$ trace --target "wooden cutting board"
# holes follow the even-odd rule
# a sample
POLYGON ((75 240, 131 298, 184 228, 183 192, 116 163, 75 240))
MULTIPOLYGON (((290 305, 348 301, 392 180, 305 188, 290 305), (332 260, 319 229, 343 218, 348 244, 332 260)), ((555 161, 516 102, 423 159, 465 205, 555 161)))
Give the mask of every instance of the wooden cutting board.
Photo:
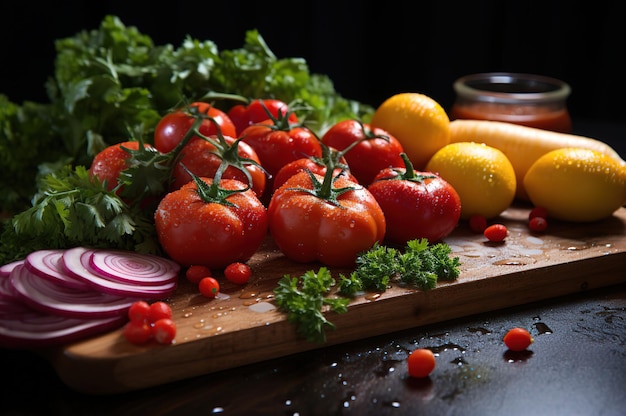
MULTIPOLYGON (((319 264, 297 264, 288 260, 268 241, 250 262, 254 275, 246 286, 236 286, 222 280, 222 292, 218 298, 211 300, 202 297, 195 287, 182 278, 175 294, 170 300, 177 328, 175 344, 166 346, 155 344, 136 346, 125 341, 120 330, 44 352, 64 383, 76 391, 94 394, 109 394, 140 389, 305 351, 489 311, 615 284, 626 281, 626 208, 619 209, 613 217, 594 224, 576 224, 551 221, 547 234, 532 235, 527 228, 528 207, 512 207, 497 220, 508 226, 509 234, 505 242, 500 244, 489 243, 482 235, 473 234, 462 224, 446 240, 461 263, 461 274, 455 282, 440 282, 436 288, 426 292, 394 285, 384 293, 361 295, 354 299, 345 314, 328 313, 327 317, 337 328, 327 332, 326 344, 315 344, 299 338, 293 325, 287 322, 285 314, 276 310, 271 298, 277 280, 287 274, 298 276, 308 270, 318 270, 319 264)), ((349 270, 331 270, 337 279, 339 271, 349 274, 349 270)))

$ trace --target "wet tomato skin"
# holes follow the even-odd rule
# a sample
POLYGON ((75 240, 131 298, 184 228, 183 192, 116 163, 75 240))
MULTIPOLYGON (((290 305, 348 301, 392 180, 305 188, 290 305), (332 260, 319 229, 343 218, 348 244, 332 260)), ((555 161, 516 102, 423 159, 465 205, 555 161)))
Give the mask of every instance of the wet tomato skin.
POLYGON ((425 238, 431 243, 439 241, 450 234, 458 224, 461 212, 461 203, 459 195, 449 183, 434 173, 426 172, 416 172, 417 175, 423 175, 424 179, 419 181, 400 179, 406 171, 404 168, 389 168, 381 171, 367 189, 374 195, 384 212, 387 224, 386 240, 393 243, 404 244, 410 240, 425 238))
MULTIPOLYGON (((173 150, 185 136, 196 120, 184 107, 171 112, 163 116, 155 128, 154 137, 154 145, 159 152, 167 153, 173 150)), ((203 120, 199 130, 202 135, 207 136, 216 135, 219 131, 223 136, 237 137, 236 128, 232 121, 225 112, 207 103, 201 102, 195 102, 188 106, 197 108, 200 113, 205 114, 212 119, 203 120)), ((190 141, 199 140, 199 137, 194 137, 190 141)))
MULTIPOLYGON (((268 214, 270 225, 270 233, 280 250, 290 259, 302 263, 317 261, 329 266, 346 267, 353 267, 358 254, 370 248, 377 242, 381 242, 385 234, 386 221, 383 212, 373 196, 365 187, 344 177, 337 177, 334 183, 335 188, 353 187, 354 189, 339 195, 335 204, 305 191, 313 188, 313 182, 308 172, 303 171, 292 176, 279 188, 274 193, 269 203, 268 214)), ((323 177, 316 175, 317 181, 323 181, 323 177)))
MULTIPOLYGON (((227 204, 215 202, 205 202, 198 193, 195 182, 190 182, 178 190, 168 193, 160 202, 155 213, 155 225, 159 241, 165 252, 174 260, 183 266, 202 265, 212 269, 224 269, 228 264, 239 261, 245 262, 257 251, 267 234, 268 226, 267 210, 251 189, 234 193, 226 198, 227 204)), ((244 190, 248 185, 233 179, 222 179, 218 185, 225 190, 244 190)), ((206 178, 199 178, 209 185, 214 180, 206 178)))

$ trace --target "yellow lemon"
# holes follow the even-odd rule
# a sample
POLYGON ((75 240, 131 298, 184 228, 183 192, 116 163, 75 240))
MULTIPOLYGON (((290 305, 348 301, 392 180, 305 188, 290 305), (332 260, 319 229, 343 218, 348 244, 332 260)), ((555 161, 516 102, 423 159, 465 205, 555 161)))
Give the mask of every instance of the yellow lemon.
POLYGON ((523 183, 530 200, 536 206, 542 206, 546 208, 549 216, 560 220, 576 222, 593 222, 610 216, 624 204, 624 195, 626 184, 626 172, 623 166, 612 158, 595 150, 579 148, 563 148, 548 152, 535 161, 524 177, 523 183))
POLYGON ((427 162, 437 150, 450 143, 450 121, 448 115, 438 102, 423 94, 417 93, 399 93, 388 98, 375 110, 370 124, 386 131, 396 138, 402 145, 405 152, 416 170, 423 169, 427 162))
POLYGON ((502 151, 484 144, 472 142, 456 142, 445 146, 435 153, 426 166, 426 171, 436 173, 452 185, 459 195, 461 200, 461 218, 466 219, 476 214, 481 215, 488 219, 496 217, 509 207, 514 199, 517 185, 515 171, 511 163, 502 151))

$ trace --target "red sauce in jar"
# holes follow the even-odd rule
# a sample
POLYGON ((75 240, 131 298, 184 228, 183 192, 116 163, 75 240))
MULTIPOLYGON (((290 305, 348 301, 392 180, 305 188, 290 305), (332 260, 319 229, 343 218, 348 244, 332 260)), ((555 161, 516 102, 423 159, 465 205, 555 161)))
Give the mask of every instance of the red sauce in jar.
POLYGON ((489 103, 483 102, 465 103, 455 103, 450 111, 450 119, 468 119, 501 121, 543 129, 566 133, 570 133, 572 126, 570 115, 566 108, 561 108, 555 109, 542 106, 489 103))
POLYGON ((470 75, 460 78, 454 83, 454 88, 457 94, 457 98, 449 113, 450 119, 468 119, 501 121, 543 129, 566 133, 571 133, 571 119, 566 106, 566 100, 570 92, 569 85, 559 80, 538 75, 506 73, 486 73, 470 75))

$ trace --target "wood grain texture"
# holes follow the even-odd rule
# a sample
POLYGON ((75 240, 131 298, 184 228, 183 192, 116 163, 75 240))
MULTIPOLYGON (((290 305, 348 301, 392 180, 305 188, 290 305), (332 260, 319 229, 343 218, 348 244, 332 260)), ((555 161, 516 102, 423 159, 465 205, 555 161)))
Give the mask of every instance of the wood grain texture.
MULTIPOLYGON (((611 218, 592 224, 579 224, 551 222, 547 234, 531 235, 527 227, 528 208, 512 207, 497 220, 509 226, 509 234, 504 244, 492 244, 461 226, 445 240, 462 263, 460 277, 455 282, 440 282, 436 288, 426 292, 394 283, 391 288, 377 297, 367 294, 356 297, 345 314, 328 313, 327 317, 337 328, 327 332, 326 344, 315 344, 299 338, 294 328, 272 303, 272 293, 278 279, 287 274, 294 276, 320 268, 319 264, 296 264, 286 259, 272 244, 270 238, 250 263, 255 275, 246 287, 236 286, 222 280, 222 293, 218 299, 209 300, 201 296, 195 287, 181 277, 175 296, 168 300, 172 307, 177 328, 175 344, 166 346, 154 344, 135 346, 124 340, 120 330, 44 352, 64 383, 78 391, 93 394, 109 394, 141 389, 283 356, 429 324, 615 284, 626 281, 626 208, 621 208, 611 218)), ((350 270, 332 270, 335 277, 350 270)))

